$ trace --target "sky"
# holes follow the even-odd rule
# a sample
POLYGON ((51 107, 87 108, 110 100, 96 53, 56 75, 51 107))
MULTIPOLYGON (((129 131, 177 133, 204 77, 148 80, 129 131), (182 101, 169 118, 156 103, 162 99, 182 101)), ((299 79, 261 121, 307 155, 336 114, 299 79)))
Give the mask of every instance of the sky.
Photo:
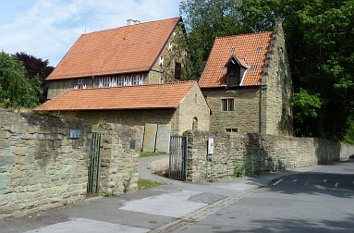
POLYGON ((49 65, 56 66, 81 34, 101 30, 126 26, 126 19, 136 19, 143 22, 168 18, 179 16, 179 6, 180 0, 13 0, 9 1, 5 0, 1 0, 0 13, 0 51, 12 54, 19 52, 24 52, 30 55, 49 61, 49 65))

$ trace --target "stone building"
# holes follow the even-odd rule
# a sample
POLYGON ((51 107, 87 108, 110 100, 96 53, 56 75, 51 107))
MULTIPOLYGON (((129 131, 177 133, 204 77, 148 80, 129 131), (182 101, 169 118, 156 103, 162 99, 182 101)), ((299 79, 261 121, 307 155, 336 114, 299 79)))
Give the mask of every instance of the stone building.
POLYGON ((257 132, 275 135, 292 135, 292 112, 290 104, 290 99, 292 92, 292 86, 286 50, 284 33, 280 22, 277 22, 272 32, 266 32, 222 37, 216 38, 207 63, 199 82, 200 86, 212 112, 210 126, 210 131, 243 132, 257 132))
POLYGON ((74 116, 88 120, 93 124, 105 122, 140 127, 144 132, 143 147, 144 151, 156 151, 169 152, 169 135, 181 135, 185 130, 197 129, 205 131, 209 131, 210 115, 210 110, 196 81, 180 81, 171 83, 142 85, 106 88, 94 88, 78 89, 69 91, 48 101, 34 110, 40 111, 59 111, 63 114, 74 116))
POLYGON ((63 114, 76 116, 90 121, 94 124, 100 122, 117 123, 141 127, 144 133, 143 140, 144 150, 151 151, 169 151, 169 135, 174 134, 180 135, 186 130, 197 128, 201 130, 209 130, 210 110, 196 81, 182 82, 185 78, 185 64, 187 52, 181 47, 179 42, 184 39, 184 30, 181 17, 143 23, 136 20, 127 20, 128 25, 123 27, 84 34, 77 40, 47 79, 49 84, 48 101, 36 110, 59 111, 63 114), (146 144, 149 137, 150 147, 146 144))
POLYGON ((50 99, 72 89, 99 88, 164 83, 186 79, 184 65, 187 53, 184 49, 177 45, 178 40, 184 38, 184 30, 181 17, 143 23, 136 20, 128 20, 128 25, 123 27, 84 34, 77 40, 47 79, 49 86, 48 95, 48 99, 50 99))

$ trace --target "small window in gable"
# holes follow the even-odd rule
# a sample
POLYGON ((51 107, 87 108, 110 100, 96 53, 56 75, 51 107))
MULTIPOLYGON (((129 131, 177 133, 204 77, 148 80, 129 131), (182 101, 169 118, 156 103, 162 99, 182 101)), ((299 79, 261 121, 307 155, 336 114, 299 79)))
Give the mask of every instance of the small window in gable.
POLYGON ((192 126, 192 130, 198 130, 198 120, 195 116, 193 119, 192 126))
POLYGON ((160 66, 164 66, 164 57, 162 56, 160 56, 159 60, 159 64, 160 66))
POLYGON ((177 62, 175 62, 175 79, 181 79, 181 64, 177 62))

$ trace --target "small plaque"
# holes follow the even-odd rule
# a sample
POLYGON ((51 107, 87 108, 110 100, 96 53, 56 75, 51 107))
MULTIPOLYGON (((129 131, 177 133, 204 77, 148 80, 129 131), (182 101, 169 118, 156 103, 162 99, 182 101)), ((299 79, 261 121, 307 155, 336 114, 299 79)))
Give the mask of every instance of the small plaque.
POLYGON ((135 151, 136 147, 136 139, 135 141, 134 139, 130 141, 130 149, 134 149, 135 151))
POLYGON ((81 136, 81 130, 77 129, 71 129, 70 132, 70 138, 73 139, 79 139, 81 136))

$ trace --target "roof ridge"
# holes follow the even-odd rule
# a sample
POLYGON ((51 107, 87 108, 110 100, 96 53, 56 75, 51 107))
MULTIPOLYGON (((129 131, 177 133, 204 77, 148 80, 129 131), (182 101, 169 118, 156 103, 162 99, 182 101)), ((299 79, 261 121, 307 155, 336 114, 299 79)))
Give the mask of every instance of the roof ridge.
POLYGON ((173 17, 165 19, 155 20, 144 22, 142 22, 137 24, 131 25, 126 25, 114 28, 109 28, 96 31, 80 34, 82 35, 86 35, 98 33, 109 31, 111 31, 124 28, 129 27, 140 25, 151 23, 153 23, 161 21, 166 21, 176 19, 176 20, 182 18, 180 16, 176 17, 173 17))
POLYGON ((228 38, 232 37, 231 38, 243 36, 252 35, 260 34, 273 33, 272 31, 265 31, 261 32, 257 32, 249 33, 234 35, 222 36, 218 37, 220 36, 216 36, 216 39, 223 39, 228 38))
POLYGON ((70 91, 75 91, 92 90, 97 90, 112 89, 125 88, 142 87, 159 86, 165 86, 177 84, 181 84, 194 83, 198 81, 194 80, 187 80, 185 81, 179 81, 164 83, 147 84, 137 85, 124 86, 108 87, 98 87, 94 88, 78 89, 73 89, 70 91))

